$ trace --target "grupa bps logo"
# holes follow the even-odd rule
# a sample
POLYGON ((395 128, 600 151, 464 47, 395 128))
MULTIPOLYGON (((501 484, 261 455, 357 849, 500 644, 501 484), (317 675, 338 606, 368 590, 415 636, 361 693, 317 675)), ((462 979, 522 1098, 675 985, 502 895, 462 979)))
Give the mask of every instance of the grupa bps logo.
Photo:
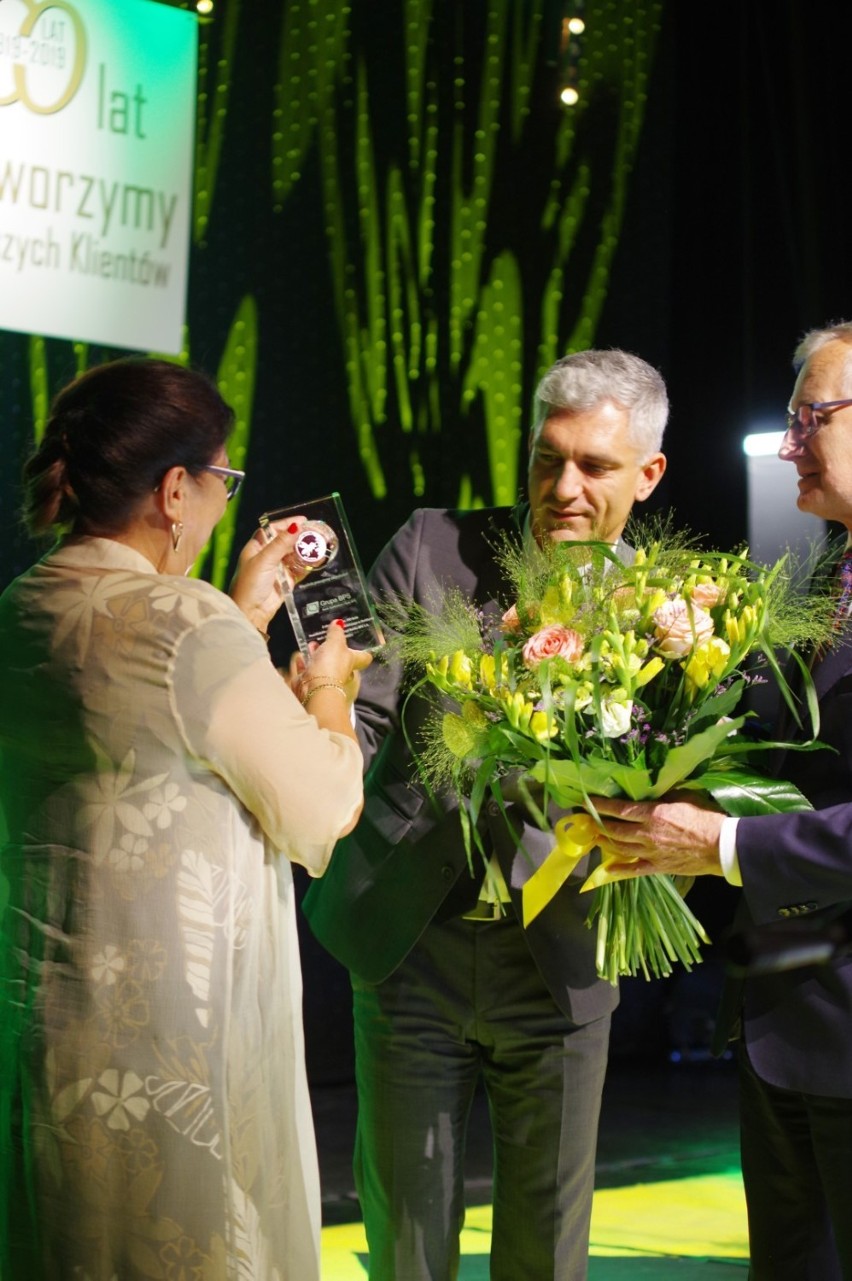
POLYGON ((73 98, 82 82, 86 58, 86 31, 80 15, 68 0, 0 0, 0 108, 18 106, 36 115, 50 115, 61 111, 73 98))

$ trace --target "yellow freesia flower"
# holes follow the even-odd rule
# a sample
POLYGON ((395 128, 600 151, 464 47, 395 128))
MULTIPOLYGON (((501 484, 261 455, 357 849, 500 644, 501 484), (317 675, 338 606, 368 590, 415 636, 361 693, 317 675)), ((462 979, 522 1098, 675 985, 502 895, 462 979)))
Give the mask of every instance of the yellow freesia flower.
POLYGON ((426 662, 426 670, 429 676, 433 676, 446 677, 448 670, 449 660, 448 656, 444 655, 440 659, 426 662))
POLYGON ((746 604, 742 608, 740 615, 741 624, 745 631, 744 639, 750 643, 757 632, 759 624, 758 612, 754 605, 750 604, 746 604))
POLYGON ((529 732, 538 742, 545 742, 558 734, 559 728, 555 718, 542 710, 534 710, 530 718, 529 727, 529 732))
POLYGON ((615 678, 622 684, 629 685, 642 666, 642 659, 636 654, 625 655, 612 654, 608 665, 615 678))
POLYGON ((456 650, 450 658, 449 663, 449 675, 459 684, 472 689, 473 664, 468 655, 462 650, 456 650))
POLYGON ((664 590, 658 588, 652 590, 646 597, 643 603, 646 618, 653 614, 655 610, 660 608, 668 598, 664 590))
POLYGON ((717 682, 726 668, 731 652, 730 647, 722 638, 713 636, 696 648, 684 666, 686 678, 693 690, 702 689, 712 680, 717 682))
POLYGON ((748 604, 743 606, 737 615, 727 610, 724 616, 724 624, 725 632, 731 644, 737 646, 751 643, 759 628, 759 620, 756 608, 748 604))
POLYGON ((480 657, 479 670, 480 681, 492 695, 497 684, 505 684, 508 679, 509 667, 507 656, 503 653, 500 657, 500 665, 498 673, 496 658, 491 654, 484 654, 480 657))
POLYGON ((635 688, 641 688, 656 676, 665 666, 664 660, 658 656, 654 656, 646 663, 641 667, 636 676, 635 683, 635 688))
POLYGON ((558 585, 560 598, 560 602, 562 607, 564 620, 570 619, 573 614, 573 603, 574 583, 570 575, 567 572, 562 575, 558 585))
POLYGON ((590 682, 585 681, 578 684, 576 688, 575 701, 574 706, 577 711, 582 711, 592 702, 593 696, 593 687, 590 682))
POLYGON ((534 709, 533 704, 527 700, 520 691, 503 690, 498 688, 496 692, 505 706, 507 718, 512 727, 526 732, 534 709))
POLYGON ((563 612, 561 604, 560 593, 558 584, 552 584, 547 587, 543 595, 540 608, 540 614, 541 626, 549 626, 563 621, 563 612))

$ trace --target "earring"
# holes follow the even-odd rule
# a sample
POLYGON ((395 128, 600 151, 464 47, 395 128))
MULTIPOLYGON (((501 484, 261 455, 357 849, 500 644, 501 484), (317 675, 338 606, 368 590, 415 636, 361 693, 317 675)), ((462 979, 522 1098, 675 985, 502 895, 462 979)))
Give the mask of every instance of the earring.
POLYGON ((172 542, 174 551, 177 552, 183 535, 183 523, 178 521, 179 522, 172 522, 171 527, 172 542))

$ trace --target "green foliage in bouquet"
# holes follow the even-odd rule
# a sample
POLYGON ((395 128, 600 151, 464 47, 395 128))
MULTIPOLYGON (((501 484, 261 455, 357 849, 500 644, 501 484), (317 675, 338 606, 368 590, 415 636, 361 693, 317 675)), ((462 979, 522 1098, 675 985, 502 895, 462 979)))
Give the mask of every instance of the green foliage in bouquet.
MULTIPOLYGON (((768 568, 750 562, 745 552, 711 553, 660 525, 631 530, 636 560, 625 566, 606 544, 549 541, 542 547, 505 543, 496 549, 514 598, 500 621, 489 624, 462 594, 451 591, 431 610, 397 600, 386 615, 415 692, 435 691, 433 719, 417 761, 428 783, 458 794, 469 853, 478 844, 477 821, 484 798, 490 793, 502 804, 507 774, 538 825, 553 832, 555 848, 524 886, 524 924, 536 917, 587 853, 600 847, 601 862, 582 887, 593 894, 588 924, 598 926, 598 972, 614 984, 620 974, 666 975, 678 959, 689 969, 707 938, 672 878, 662 875, 625 879, 608 869, 609 853, 596 822, 594 796, 658 799, 674 789, 691 789, 731 815, 746 815, 811 808, 792 785, 763 776, 750 763, 756 752, 782 744, 757 741, 741 705, 747 685, 771 670, 795 719, 818 733, 816 702, 806 665, 796 651, 832 641, 832 605, 826 596, 803 598, 787 557, 768 568), (793 697, 778 662, 783 650, 795 656, 802 674, 802 702, 793 697), (553 803, 567 813, 551 826, 546 817, 553 803)), ((813 737, 798 749, 817 745, 813 737)))

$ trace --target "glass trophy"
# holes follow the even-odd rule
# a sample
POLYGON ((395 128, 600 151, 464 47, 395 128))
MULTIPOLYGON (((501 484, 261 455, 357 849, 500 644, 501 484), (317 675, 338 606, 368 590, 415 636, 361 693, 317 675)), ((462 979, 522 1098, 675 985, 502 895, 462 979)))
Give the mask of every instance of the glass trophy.
POLYGON ((285 559, 280 578, 284 591, 285 603, 299 648, 307 658, 310 643, 324 641, 329 625, 338 618, 344 622, 347 645, 355 649, 374 650, 384 644, 384 638, 366 582, 339 493, 334 492, 326 497, 264 512, 258 522, 269 540, 274 536, 270 528, 272 522, 286 522, 303 515, 307 520, 299 532, 292 552, 285 559))

